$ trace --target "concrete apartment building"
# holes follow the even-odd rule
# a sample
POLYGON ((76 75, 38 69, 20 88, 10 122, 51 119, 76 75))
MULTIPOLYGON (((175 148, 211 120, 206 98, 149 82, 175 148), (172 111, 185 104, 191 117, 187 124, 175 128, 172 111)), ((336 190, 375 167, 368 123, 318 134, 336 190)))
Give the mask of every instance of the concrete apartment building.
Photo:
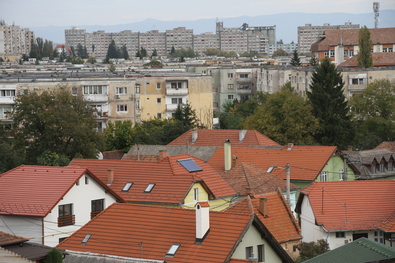
POLYGON ((9 59, 13 61, 15 59, 11 59, 11 57, 19 57, 23 54, 29 54, 31 47, 31 41, 35 39, 34 33, 27 28, 21 28, 16 25, 7 25, 2 21, 0 24, 0 56, 5 60, 9 59))
POLYGON ((53 88, 57 86, 66 86, 73 95, 83 95, 85 99, 89 101, 90 106, 96 110, 95 117, 100 131, 105 129, 107 122, 113 122, 119 120, 130 120, 134 123, 156 118, 161 119, 170 118, 175 112, 178 105, 190 103, 191 107, 195 110, 198 117, 207 127, 212 127, 213 115, 213 97, 211 76, 206 75, 177 72, 154 72, 142 74, 128 74, 120 76, 106 72, 93 72, 82 69, 59 70, 55 68, 48 68, 43 71, 27 70, 11 71, 0 80, 0 121, 10 127, 12 120, 11 114, 14 103, 15 96, 20 93, 28 94, 32 90, 37 89, 41 90, 53 88))
POLYGON ((274 44, 268 45, 269 50, 268 51, 268 55, 270 56, 274 55, 272 54, 279 49, 281 49, 288 53, 289 54, 291 54, 295 51, 293 50, 298 50, 298 44, 296 43, 282 44, 284 43, 278 43, 274 44))
POLYGON ((299 26, 298 29, 298 50, 300 54, 310 53, 310 49, 311 45, 321 38, 326 30, 350 29, 359 29, 360 25, 358 24, 353 24, 350 22, 346 22, 345 25, 331 25, 328 23, 326 23, 322 26, 314 26, 311 24, 305 24, 305 26, 299 26))
POLYGON ((91 33, 87 33, 86 30, 75 27, 65 30, 66 48, 75 47, 79 44, 86 46, 89 55, 99 58, 105 58, 109 44, 114 40, 117 47, 126 46, 130 57, 134 56, 136 52, 142 48, 146 49, 149 56, 155 49, 159 55, 169 54, 172 48, 179 49, 185 49, 192 48, 201 55, 207 48, 213 48, 229 52, 233 51, 240 54, 252 50, 256 51, 262 54, 267 54, 269 50, 269 45, 275 43, 275 26, 250 27, 247 23, 238 28, 223 28, 223 22, 216 22, 216 33, 205 33, 197 35, 193 35, 193 30, 182 27, 175 28, 161 33, 157 30, 153 30, 146 32, 133 32, 130 30, 125 30, 118 33, 107 33, 103 31, 98 31, 91 33))

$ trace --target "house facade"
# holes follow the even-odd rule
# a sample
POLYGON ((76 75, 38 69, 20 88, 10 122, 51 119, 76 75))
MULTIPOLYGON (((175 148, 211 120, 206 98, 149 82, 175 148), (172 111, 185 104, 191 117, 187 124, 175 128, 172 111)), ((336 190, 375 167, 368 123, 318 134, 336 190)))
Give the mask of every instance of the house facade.
POLYGON ((1 217, 0 230, 7 233, 11 230, 15 235, 27 237, 32 242, 50 246, 55 246, 62 240, 70 235, 114 202, 123 202, 123 199, 110 189, 94 175, 86 169, 78 167, 61 167, 29 166, 23 165, 0 175, 0 199, 2 199, 0 217, 1 217))

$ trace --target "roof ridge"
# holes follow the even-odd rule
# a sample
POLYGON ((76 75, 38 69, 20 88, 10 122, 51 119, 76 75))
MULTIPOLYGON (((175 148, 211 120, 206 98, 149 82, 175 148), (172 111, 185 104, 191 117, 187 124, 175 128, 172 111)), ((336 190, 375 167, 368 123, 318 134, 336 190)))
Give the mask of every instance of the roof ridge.
POLYGON ((292 212, 291 208, 289 204, 286 200, 280 188, 278 187, 276 190, 277 193, 280 197, 283 204, 285 205, 287 213, 291 220, 295 228, 298 232, 299 234, 301 231, 301 229, 299 225, 296 221, 296 219, 292 212))

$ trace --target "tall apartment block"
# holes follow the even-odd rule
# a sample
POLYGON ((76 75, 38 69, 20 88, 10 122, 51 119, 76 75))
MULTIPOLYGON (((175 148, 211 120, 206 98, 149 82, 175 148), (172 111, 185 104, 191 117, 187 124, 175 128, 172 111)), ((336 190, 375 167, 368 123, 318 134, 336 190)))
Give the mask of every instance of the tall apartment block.
POLYGON ((18 56, 24 54, 29 54, 31 47, 31 41, 35 39, 34 32, 30 31, 26 28, 20 28, 19 26, 13 25, 8 26, 4 22, 0 22, 0 57, 11 56, 18 56))
POLYGON ((74 27, 65 31, 66 45, 69 49, 72 45, 75 49, 78 44, 86 46, 89 55, 99 58, 105 58, 109 43, 113 40, 118 47, 126 45, 128 51, 130 56, 134 56, 136 52, 142 48, 144 48, 150 56, 155 49, 159 55, 168 54, 174 46, 175 49, 186 49, 191 48, 200 54, 209 48, 219 49, 225 51, 233 51, 237 53, 241 53, 252 50, 259 52, 261 54, 267 54, 269 45, 275 43, 275 26, 255 27, 251 27, 245 24, 238 28, 223 28, 223 22, 216 22, 216 33, 205 33, 197 35, 193 35, 193 30, 180 27, 160 33, 157 29, 146 32, 133 32, 130 30, 126 30, 119 33, 107 33, 103 31, 88 33, 85 30, 74 27))
POLYGON ((361 25, 357 24, 353 24, 350 22, 346 22, 345 25, 331 25, 328 23, 326 23, 322 26, 314 26, 311 24, 305 24, 305 26, 302 26, 298 27, 298 43, 299 53, 310 53, 310 49, 311 45, 321 38, 324 34, 324 31, 328 30, 341 29, 359 29, 361 25))

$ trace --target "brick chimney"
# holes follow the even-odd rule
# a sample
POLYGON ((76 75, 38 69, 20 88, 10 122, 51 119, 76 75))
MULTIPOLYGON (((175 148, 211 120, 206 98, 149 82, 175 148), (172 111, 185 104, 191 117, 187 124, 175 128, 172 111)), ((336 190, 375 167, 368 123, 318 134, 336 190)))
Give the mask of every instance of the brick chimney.
POLYGON ((268 215, 268 211, 267 198, 265 197, 261 197, 259 201, 259 212, 265 217, 269 216, 268 215))
POLYGON ((239 130, 239 143, 241 143, 244 139, 247 133, 247 130, 239 130))
POLYGON ((114 169, 110 168, 108 170, 108 180, 107 184, 110 185, 111 185, 114 180, 114 169))
POLYGON ((232 161, 231 166, 232 168, 236 166, 237 166, 237 161, 238 157, 236 156, 232 156, 232 161))
POLYGON ((198 130, 192 130, 192 144, 194 144, 198 138, 198 130))
POLYGON ((195 244, 202 244, 205 238, 209 232, 210 228, 209 208, 210 206, 208 202, 198 202, 196 205, 196 239, 195 244))
POLYGON ((167 150, 159 150, 159 152, 158 157, 159 161, 166 157, 167 157, 167 150))
POLYGON ((229 139, 226 139, 224 145, 224 157, 225 171, 227 171, 231 169, 232 161, 231 148, 231 144, 229 139))

